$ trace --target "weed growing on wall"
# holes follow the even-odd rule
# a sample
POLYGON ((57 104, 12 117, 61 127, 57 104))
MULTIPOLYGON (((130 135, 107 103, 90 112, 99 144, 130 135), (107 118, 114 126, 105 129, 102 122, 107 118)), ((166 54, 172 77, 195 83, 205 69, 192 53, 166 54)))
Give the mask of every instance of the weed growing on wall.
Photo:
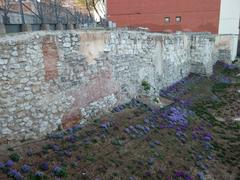
POLYGON ((142 86, 145 91, 150 91, 151 87, 150 83, 148 81, 144 80, 142 82, 142 86))

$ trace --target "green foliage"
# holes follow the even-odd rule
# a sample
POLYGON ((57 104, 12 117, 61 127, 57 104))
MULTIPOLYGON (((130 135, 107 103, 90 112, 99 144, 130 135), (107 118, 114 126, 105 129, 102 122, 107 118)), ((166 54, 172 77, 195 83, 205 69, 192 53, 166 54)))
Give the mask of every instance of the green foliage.
POLYGON ((9 156, 11 160, 15 161, 13 162, 18 162, 20 159, 20 155, 16 154, 18 153, 14 153, 9 156))
POLYGON ((78 165, 77 162, 72 162, 71 165, 72 168, 77 168, 78 165))
POLYGON ((56 176, 59 177, 67 177, 68 175, 68 174, 65 168, 62 168, 60 171, 56 172, 55 173, 56 176))
POLYGON ((208 111, 204 105, 200 104, 196 104, 192 109, 196 114, 198 116, 204 119, 209 122, 213 125, 219 124, 218 123, 218 122, 214 116, 208 112, 208 111))
POLYGON ((159 103, 160 102, 159 98, 156 98, 156 96, 153 100, 154 102, 159 103))
POLYGON ((111 142, 113 145, 118 146, 122 146, 124 144, 122 140, 117 139, 113 139, 111 142))
POLYGON ((236 122, 238 121, 234 122, 227 127, 229 130, 234 130, 232 131, 238 132, 240 129, 240 122, 236 122))
POLYGON ((96 160, 96 159, 93 155, 89 154, 86 156, 86 160, 91 162, 95 162, 96 160))
POLYGON ((239 70, 237 68, 233 69, 231 69, 225 68, 222 73, 227 76, 235 76, 237 74, 239 70))
POLYGON ((48 180, 49 179, 46 175, 42 176, 37 176, 33 174, 30 174, 28 179, 31 180, 48 180))
POLYGON ((219 101, 209 101, 207 102, 206 103, 205 107, 210 108, 216 110, 226 105, 227 104, 222 101, 217 102, 219 101))
POLYGON ((214 86, 212 87, 212 91, 215 92, 224 92, 226 89, 227 88, 231 85, 224 83, 218 83, 214 84, 214 86))
POLYGON ((143 80, 142 83, 142 85, 145 91, 149 91, 151 88, 150 84, 145 80, 143 80))

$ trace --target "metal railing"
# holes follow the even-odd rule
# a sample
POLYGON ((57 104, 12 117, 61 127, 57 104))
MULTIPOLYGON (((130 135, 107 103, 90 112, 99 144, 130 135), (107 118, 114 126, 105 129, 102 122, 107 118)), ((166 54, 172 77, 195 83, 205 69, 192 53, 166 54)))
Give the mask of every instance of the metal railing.
MULTIPOLYGON (((61 0, 47 0, 40 2, 40 0, 0 0, 0 25, 2 25, 2 28, 5 27, 5 33, 12 32, 16 32, 27 31, 22 27, 28 27, 28 31, 33 31, 40 30, 44 28, 46 29, 46 24, 49 30, 66 29, 70 29, 82 27, 94 27, 96 26, 105 27, 108 25, 107 21, 103 19, 99 22, 95 22, 94 18, 87 11, 83 12, 77 9, 64 7, 61 3, 61 0)), ((0 32, 1 34, 1 26, 0 28, 0 32)))

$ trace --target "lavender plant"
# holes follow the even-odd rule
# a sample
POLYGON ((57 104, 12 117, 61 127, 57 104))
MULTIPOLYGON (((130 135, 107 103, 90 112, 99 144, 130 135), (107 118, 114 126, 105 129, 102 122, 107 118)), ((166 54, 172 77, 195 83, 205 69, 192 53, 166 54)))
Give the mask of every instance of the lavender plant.
POLYGON ((47 171, 49 168, 49 166, 47 162, 44 162, 40 164, 39 167, 42 171, 47 171))
POLYGON ((29 165, 25 164, 21 167, 21 172, 24 173, 29 173, 31 171, 31 167, 29 165))
POLYGON ((14 164, 15 163, 11 160, 9 160, 5 163, 5 167, 12 167, 14 164))
POLYGON ((67 175, 66 169, 58 166, 55 166, 52 171, 55 176, 60 177, 67 177, 68 173, 67 175))
POLYGON ((0 163, 0 169, 4 168, 5 166, 5 164, 1 162, 0 163))
POLYGON ((16 180, 22 180, 23 178, 21 174, 21 173, 14 169, 10 169, 8 173, 8 176, 16 180))
POLYGON ((164 112, 163 110, 162 117, 165 118, 167 120, 171 128, 172 127, 177 126, 181 126, 182 128, 186 128, 188 126, 188 122, 187 118, 190 113, 190 112, 180 107, 174 106, 176 107, 172 106, 174 107, 170 107, 170 108, 165 110, 164 112))

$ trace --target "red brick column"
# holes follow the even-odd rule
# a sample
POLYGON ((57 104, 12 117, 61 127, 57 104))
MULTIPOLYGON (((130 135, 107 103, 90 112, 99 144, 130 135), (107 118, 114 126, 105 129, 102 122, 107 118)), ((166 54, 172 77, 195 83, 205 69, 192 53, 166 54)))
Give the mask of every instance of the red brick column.
POLYGON ((44 37, 42 45, 43 54, 45 70, 45 79, 46 81, 51 80, 57 78, 58 74, 57 65, 57 63, 59 59, 56 43, 54 37, 49 36, 45 36, 47 37, 44 37))

